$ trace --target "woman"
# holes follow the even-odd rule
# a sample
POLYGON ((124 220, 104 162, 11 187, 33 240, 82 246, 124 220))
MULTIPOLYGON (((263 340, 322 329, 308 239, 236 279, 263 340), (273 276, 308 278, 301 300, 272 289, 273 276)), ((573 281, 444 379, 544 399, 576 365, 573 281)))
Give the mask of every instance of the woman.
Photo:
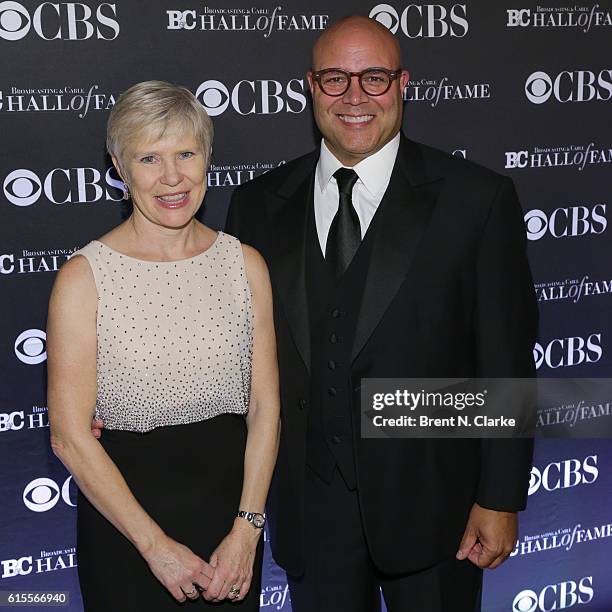
POLYGON ((48 327, 49 408, 52 449, 73 475, 80 489, 77 526, 79 576, 86 612, 174 610, 182 602, 202 598, 215 605, 258 611, 264 505, 277 452, 279 425, 279 401, 271 291, 267 269, 259 253, 228 235, 208 228, 194 218, 204 198, 213 131, 210 119, 190 91, 158 80, 137 84, 122 95, 108 118, 107 148, 135 206, 129 219, 79 251, 60 270, 50 300, 48 327), (100 442, 91 435, 90 426, 93 415, 104 420, 105 430, 100 442))

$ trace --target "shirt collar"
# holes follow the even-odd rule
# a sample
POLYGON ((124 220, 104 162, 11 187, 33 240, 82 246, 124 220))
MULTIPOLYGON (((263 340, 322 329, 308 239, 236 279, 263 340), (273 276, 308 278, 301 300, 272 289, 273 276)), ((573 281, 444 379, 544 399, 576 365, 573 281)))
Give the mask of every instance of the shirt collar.
MULTIPOLYGON (((385 189, 388 185, 399 147, 400 141, 399 132, 394 138, 378 151, 361 161, 352 168, 357 174, 359 179, 371 195, 375 196, 385 189)), ((326 189, 335 172, 341 167, 345 167, 333 154, 322 139, 320 149, 320 155, 316 171, 319 188, 322 192, 326 189)))

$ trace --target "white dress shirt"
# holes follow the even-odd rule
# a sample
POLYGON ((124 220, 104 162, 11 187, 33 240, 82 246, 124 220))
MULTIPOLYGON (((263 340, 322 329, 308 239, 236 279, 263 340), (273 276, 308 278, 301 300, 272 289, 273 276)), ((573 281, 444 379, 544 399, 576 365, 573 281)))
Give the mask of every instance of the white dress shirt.
MULTIPOLYGON (((399 132, 394 138, 378 151, 361 161, 351 168, 359 176, 352 192, 352 202, 359 218, 362 238, 364 237, 388 186, 397 155, 400 139, 399 132)), ((322 253, 325 254, 327 238, 334 217, 338 209, 339 203, 339 195, 337 183, 333 175, 340 167, 345 167, 330 151, 322 139, 320 150, 320 157, 317 165, 314 189, 314 211, 317 232, 322 253)))

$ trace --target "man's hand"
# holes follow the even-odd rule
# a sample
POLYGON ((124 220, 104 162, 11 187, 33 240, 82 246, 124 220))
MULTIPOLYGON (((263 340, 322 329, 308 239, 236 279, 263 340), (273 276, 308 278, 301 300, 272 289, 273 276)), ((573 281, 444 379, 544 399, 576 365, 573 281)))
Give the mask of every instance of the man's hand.
POLYGON ((480 568, 496 569, 508 557, 514 548, 518 532, 517 513, 496 511, 483 508, 475 503, 472 507, 467 524, 456 558, 460 560, 467 559, 480 568))
POLYGON ((91 428, 91 432, 93 436, 97 439, 100 439, 102 431, 104 424, 102 420, 94 418, 93 420, 92 418, 91 428))

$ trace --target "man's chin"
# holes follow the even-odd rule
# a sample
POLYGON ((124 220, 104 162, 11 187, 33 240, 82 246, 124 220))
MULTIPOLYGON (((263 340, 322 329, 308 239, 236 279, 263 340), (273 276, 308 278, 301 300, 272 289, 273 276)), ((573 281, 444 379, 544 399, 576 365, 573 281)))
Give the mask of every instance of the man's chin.
POLYGON ((377 150, 377 139, 371 136, 364 134, 358 138, 354 137, 349 139, 345 138, 338 140, 334 148, 340 154, 348 156, 363 157, 371 154, 377 150))

